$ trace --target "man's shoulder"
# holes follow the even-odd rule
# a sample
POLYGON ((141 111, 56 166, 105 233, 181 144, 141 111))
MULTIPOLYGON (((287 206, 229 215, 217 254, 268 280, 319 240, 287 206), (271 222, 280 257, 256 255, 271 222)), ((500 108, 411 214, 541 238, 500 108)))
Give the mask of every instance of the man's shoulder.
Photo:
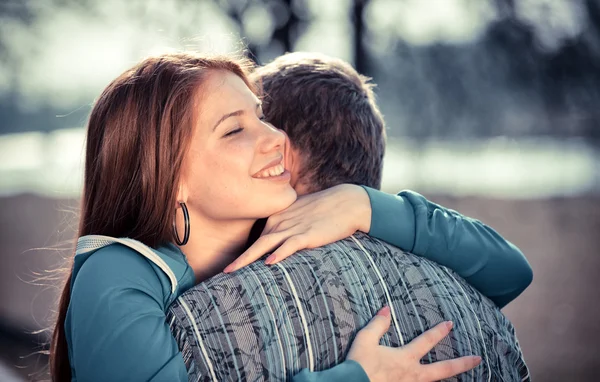
POLYGON ((348 237, 326 245, 320 247, 309 249, 305 249, 298 252, 307 254, 320 252, 321 251, 330 251, 334 252, 341 251, 347 252, 348 251, 353 251, 364 252, 365 250, 374 251, 391 251, 395 253, 401 253, 413 255, 407 252, 406 252, 401 249, 369 235, 361 232, 357 232, 348 237))
POLYGON ((298 251, 292 258, 297 255, 304 255, 304 257, 312 257, 317 258, 321 256, 373 256, 377 257, 381 256, 392 257, 413 263, 418 263, 426 259, 405 251, 395 246, 384 241, 361 232, 357 232, 348 237, 335 242, 320 247, 298 251))

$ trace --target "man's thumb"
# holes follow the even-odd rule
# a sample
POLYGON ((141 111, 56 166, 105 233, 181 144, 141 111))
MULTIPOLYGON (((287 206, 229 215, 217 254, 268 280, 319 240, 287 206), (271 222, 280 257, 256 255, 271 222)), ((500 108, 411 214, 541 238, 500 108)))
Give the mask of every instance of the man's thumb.
POLYGON ((391 314, 389 306, 385 306, 380 310, 377 313, 365 327, 361 330, 368 341, 373 342, 379 344, 381 338, 388 330, 390 326, 391 320, 391 314))

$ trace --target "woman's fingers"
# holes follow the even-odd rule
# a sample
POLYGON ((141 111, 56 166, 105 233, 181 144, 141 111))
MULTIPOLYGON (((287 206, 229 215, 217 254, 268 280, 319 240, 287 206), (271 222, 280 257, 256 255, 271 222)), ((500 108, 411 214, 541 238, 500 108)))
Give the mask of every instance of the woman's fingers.
POLYGON ((233 262, 224 269, 223 273, 229 273, 237 270, 255 261, 267 253, 274 252, 267 259, 267 264, 273 264, 282 260, 302 249, 309 248, 311 241, 310 236, 305 233, 306 229, 302 227, 299 223, 296 223, 280 231, 278 230, 271 233, 265 234, 258 239, 243 253, 233 262))
POLYGON ((224 273, 228 273, 233 272, 255 261, 265 254, 271 251, 291 236, 294 235, 288 231, 284 231, 282 232, 278 232, 271 234, 262 236, 234 261, 223 270, 224 273))
POLYGON ((481 363, 481 357, 477 356, 466 356, 450 360, 442 361, 427 365, 422 365, 423 373, 422 380, 427 381, 439 381, 462 373, 473 369, 481 363))
POLYGON ((298 234, 293 236, 286 238, 283 242, 266 260, 266 264, 271 265, 281 261, 286 258, 292 255, 298 251, 309 247, 309 243, 305 234, 298 234))
POLYGON ((481 362, 481 358, 470 356, 424 365, 420 363, 420 359, 445 336, 447 335, 451 327, 450 322, 444 322, 429 330, 413 340, 408 344, 400 348, 392 348, 380 345, 381 338, 389 329, 391 321, 390 307, 385 307, 362 329, 357 333, 346 359, 354 360, 360 364, 371 381, 376 382, 398 381, 415 382, 413 381, 430 382, 445 379, 472 369, 481 362))
POLYGON ((303 209, 309 204, 310 204, 312 200, 309 196, 304 196, 299 198, 290 206, 286 209, 280 212, 270 216, 267 220, 261 235, 265 235, 273 232, 282 231, 296 224, 295 220, 299 217, 304 217, 302 213, 303 209))
POLYGON ((426 354, 440 341, 449 333, 453 325, 452 321, 445 321, 428 330, 417 337, 404 347, 404 349, 410 352, 415 356, 420 359, 426 354))
MULTIPOLYGON (((455 359, 439 362, 423 366, 422 380, 427 381, 435 381, 451 377, 472 369, 478 365, 481 361, 481 357, 475 356, 468 356, 455 359)), ((410 353, 417 359, 421 358, 426 354, 449 333, 453 325, 452 321, 447 321, 439 324, 417 337, 403 348, 410 353)))
POLYGON ((276 214, 271 216, 266 220, 266 221, 265 225, 261 234, 261 236, 263 236, 268 234, 276 228, 282 220, 280 215, 276 214))
POLYGON ((389 329, 391 322, 391 314, 389 306, 385 306, 377 312, 377 313, 366 326, 357 333, 355 340, 358 346, 374 346, 379 345, 380 341, 383 336, 389 329))
POLYGON ((298 223, 297 219, 289 218, 284 218, 280 216, 275 217, 273 216, 268 219, 262 232, 260 236, 266 235, 277 232, 284 231, 293 227, 297 225, 298 223))

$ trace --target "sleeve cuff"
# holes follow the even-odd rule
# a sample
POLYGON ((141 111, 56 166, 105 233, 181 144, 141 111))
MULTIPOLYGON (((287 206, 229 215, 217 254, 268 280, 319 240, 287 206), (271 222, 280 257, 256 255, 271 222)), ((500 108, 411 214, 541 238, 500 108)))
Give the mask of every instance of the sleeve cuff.
POLYGON ((402 196, 398 196, 386 193, 369 187, 363 186, 369 197, 372 211, 371 218, 371 225, 369 235, 384 241, 397 247, 405 251, 412 252, 414 247, 415 237, 415 214, 412 204, 402 196))
POLYGON ((333 382, 370 382, 369 378, 360 364, 352 360, 345 360, 344 362, 329 369, 318 372, 309 372, 308 369, 304 369, 293 378, 293 382, 318 382, 322 381, 333 382))

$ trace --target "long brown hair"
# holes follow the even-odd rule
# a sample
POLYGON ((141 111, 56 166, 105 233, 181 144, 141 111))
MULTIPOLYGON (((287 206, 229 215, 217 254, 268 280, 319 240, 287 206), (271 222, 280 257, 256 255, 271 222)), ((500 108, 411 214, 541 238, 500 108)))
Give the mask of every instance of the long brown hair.
MULTIPOLYGON (((95 103, 88 120, 84 181, 78 237, 94 234, 132 238, 152 247, 172 240, 172 224, 182 163, 193 132, 200 86, 210 70, 226 70, 240 76, 252 90, 246 75, 252 64, 245 59, 222 56, 207 56, 190 53, 175 53, 148 58, 126 71, 106 87, 95 103)), ((50 373, 53 381, 71 381, 71 373, 64 324, 70 297, 71 271, 59 299, 58 314, 50 346, 50 373)))

